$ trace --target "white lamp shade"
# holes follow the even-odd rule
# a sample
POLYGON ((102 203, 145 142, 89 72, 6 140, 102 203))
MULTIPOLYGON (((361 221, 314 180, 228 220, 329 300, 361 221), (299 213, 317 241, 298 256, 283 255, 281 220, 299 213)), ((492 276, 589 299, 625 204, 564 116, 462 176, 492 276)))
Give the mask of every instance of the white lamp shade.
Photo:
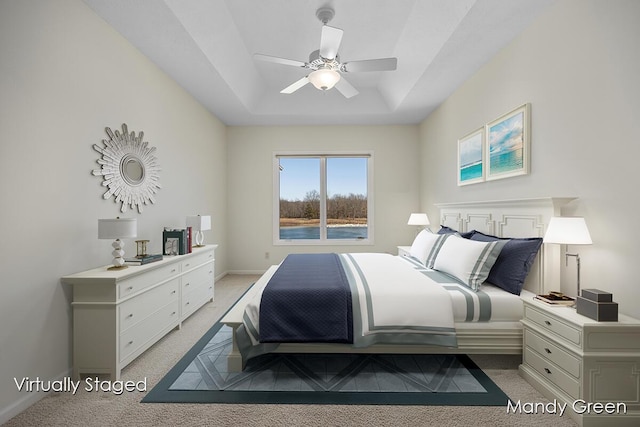
POLYGON ((98 219, 98 238, 102 239, 136 238, 137 234, 137 220, 134 218, 117 218, 113 219, 98 219))
POLYGON ((311 73, 308 77, 309 81, 319 90, 327 90, 333 88, 340 79, 341 78, 339 73, 333 70, 329 69, 320 69, 311 73))
POLYGON ((410 225, 416 225, 420 226, 421 225, 425 226, 430 224, 428 217, 426 213, 412 213, 409 219, 407 224, 410 225))
POLYGON ((205 231, 211 229, 211 216, 207 215, 196 215, 192 216, 187 216, 186 223, 187 227, 192 227, 192 231, 205 231))
POLYGON ((580 217, 554 217, 550 219, 543 241, 545 243, 579 245, 584 245, 593 244, 584 218, 580 217))

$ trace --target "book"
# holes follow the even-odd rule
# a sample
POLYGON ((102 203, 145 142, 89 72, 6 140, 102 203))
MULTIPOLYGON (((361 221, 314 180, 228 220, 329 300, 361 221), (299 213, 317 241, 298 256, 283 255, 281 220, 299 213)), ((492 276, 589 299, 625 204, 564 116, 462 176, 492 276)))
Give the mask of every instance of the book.
POLYGON ((559 292, 551 292, 548 294, 541 295, 537 295, 533 298, 550 305, 561 306, 573 306, 575 303, 575 299, 571 297, 565 295, 559 292))
POLYGON ((142 265, 161 260, 163 259, 163 254, 148 254, 150 255, 131 257, 133 258, 125 258, 125 263, 131 265, 142 265))

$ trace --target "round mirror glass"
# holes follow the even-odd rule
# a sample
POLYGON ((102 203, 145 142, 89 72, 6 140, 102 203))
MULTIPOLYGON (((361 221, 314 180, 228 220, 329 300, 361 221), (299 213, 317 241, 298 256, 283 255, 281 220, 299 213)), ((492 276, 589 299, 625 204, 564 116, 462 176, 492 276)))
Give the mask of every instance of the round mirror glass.
POLYGON ((137 157, 130 155, 124 157, 122 163, 121 168, 121 172, 124 179, 128 184, 133 185, 137 185, 141 183, 144 177, 144 166, 137 157))

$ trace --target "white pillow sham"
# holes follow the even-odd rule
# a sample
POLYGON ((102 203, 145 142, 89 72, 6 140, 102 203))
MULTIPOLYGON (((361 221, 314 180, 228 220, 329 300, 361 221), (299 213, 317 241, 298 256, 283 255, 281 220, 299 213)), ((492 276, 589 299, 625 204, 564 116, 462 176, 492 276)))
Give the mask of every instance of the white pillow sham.
POLYGON ((414 240, 410 250, 410 255, 420 261, 424 265, 429 268, 433 268, 433 263, 440 248, 444 242, 450 235, 446 234, 435 234, 425 229, 425 230, 420 231, 414 240))
POLYGON ((488 275, 506 241, 483 242, 466 239, 456 235, 450 235, 452 236, 443 242, 442 246, 437 253, 432 268, 439 271, 446 273, 454 277, 473 290, 477 291, 482 283, 487 279, 488 275))

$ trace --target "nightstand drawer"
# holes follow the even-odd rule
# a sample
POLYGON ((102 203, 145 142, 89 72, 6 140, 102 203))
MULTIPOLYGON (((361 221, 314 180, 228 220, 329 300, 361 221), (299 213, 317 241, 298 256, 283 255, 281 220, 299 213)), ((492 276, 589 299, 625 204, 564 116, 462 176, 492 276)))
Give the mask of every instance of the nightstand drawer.
POLYGON ((542 358, 551 362, 557 365, 577 379, 580 379, 581 365, 581 360, 573 356, 569 353, 537 334, 526 328, 525 327, 524 336, 524 344, 525 348, 529 348, 535 350, 542 358))
POLYGON ((568 394, 571 398, 576 399, 580 397, 580 382, 565 372, 559 367, 543 358, 530 348, 525 348, 523 354, 524 363, 530 366, 547 380, 554 384, 568 394))
POLYGON ((527 305, 525 305, 525 313, 524 311, 525 320, 530 320, 538 325, 542 326, 542 329, 553 333, 562 339, 564 339, 580 347, 582 343, 582 334, 581 330, 570 324, 527 305))

